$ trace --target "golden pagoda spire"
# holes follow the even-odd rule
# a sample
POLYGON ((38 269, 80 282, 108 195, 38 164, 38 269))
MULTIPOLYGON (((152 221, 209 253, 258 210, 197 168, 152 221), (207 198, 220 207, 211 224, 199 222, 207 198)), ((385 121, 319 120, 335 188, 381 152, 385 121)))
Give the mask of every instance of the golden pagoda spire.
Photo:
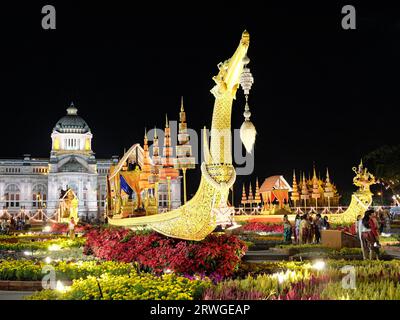
POLYGON ((328 204, 328 211, 330 208, 330 198, 334 197, 334 194, 332 185, 330 181, 329 172, 328 168, 327 167, 326 176, 326 180, 324 193, 324 197, 327 198, 328 204))
POLYGON ((302 190, 301 190, 303 195, 308 195, 309 191, 308 193, 307 181, 305 177, 305 173, 303 172, 302 190))
POLYGON ((245 206, 247 204, 248 200, 245 188, 245 183, 243 183, 242 193, 241 204, 243 204, 245 206))
POLYGON ((318 199, 321 197, 319 189, 319 182, 317 177, 315 168, 315 164, 313 164, 313 170, 312 187, 312 192, 311 196, 314 200, 315 198, 315 207, 317 210, 318 204, 318 199))
POLYGON ((168 116, 166 113, 166 121, 165 128, 169 128, 169 125, 168 116))
POLYGON ((293 192, 297 192, 298 191, 297 182, 295 171, 294 169, 293 172, 293 179, 292 186, 293 192))
POLYGON ((249 197, 248 197, 251 202, 253 199, 253 195, 251 181, 249 184, 249 197))
POLYGON ((143 165, 142 170, 139 177, 139 183, 140 189, 147 189, 151 187, 150 183, 149 182, 149 178, 151 174, 151 163, 149 153, 148 141, 147 134, 147 130, 145 129, 144 137, 143 156, 143 165))
POLYGON ((291 199, 294 203, 295 208, 296 207, 296 203, 299 199, 300 201, 300 195, 298 191, 297 179, 296 178, 295 170, 293 170, 293 176, 292 189, 291 199))
POLYGON ((187 200, 186 189, 186 170, 195 168, 195 159, 192 155, 192 147, 189 142, 190 138, 187 131, 186 114, 184 110, 183 103, 183 95, 181 98, 181 106, 179 115, 178 138, 178 144, 176 147, 176 158, 174 158, 174 168, 177 169, 182 170, 183 179, 184 197, 184 204, 187 200))
POLYGON ((157 214, 158 213, 159 207, 159 197, 158 188, 160 177, 159 175, 160 171, 160 167, 162 167, 161 163, 161 159, 159 153, 159 149, 157 131, 156 125, 154 129, 153 144, 153 153, 152 157, 153 163, 151 166, 151 173, 148 178, 149 184, 153 187, 154 193, 153 193, 156 210, 157 214))
POLYGON ((252 208, 252 204, 254 203, 254 199, 253 195, 251 181, 249 184, 249 190, 248 203, 250 203, 250 208, 252 208))
POLYGON ((303 177, 301 193, 301 199, 304 200, 304 206, 306 209, 307 205, 307 201, 309 198, 309 194, 307 184, 305 177, 305 173, 303 171, 303 177))
POLYGON ((256 179, 256 185, 254 199, 254 203, 258 204, 261 203, 261 198, 259 186, 258 176, 256 179))

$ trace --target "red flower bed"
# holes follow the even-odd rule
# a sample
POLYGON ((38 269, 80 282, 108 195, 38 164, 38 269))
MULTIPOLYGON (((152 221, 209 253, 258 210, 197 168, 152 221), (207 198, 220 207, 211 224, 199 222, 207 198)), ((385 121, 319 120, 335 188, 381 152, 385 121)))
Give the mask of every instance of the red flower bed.
MULTIPOLYGON (((51 226, 51 231, 57 233, 64 233, 68 232, 68 224, 66 223, 53 223, 51 226)), ((75 232, 85 232, 91 229, 92 227, 91 225, 87 224, 85 225, 76 225, 75 230, 75 232)))
POLYGON ((200 242, 188 241, 171 238, 166 237, 154 232, 149 234, 136 234, 129 230, 123 229, 105 229, 101 230, 93 230, 87 233, 84 254, 92 254, 99 258, 107 260, 114 260, 126 262, 137 262, 141 268, 146 269, 155 273, 162 273, 166 268, 178 273, 191 275, 196 274, 200 274, 217 278, 222 278, 232 275, 239 263, 247 248, 245 244, 235 236, 217 235, 210 234, 207 238, 200 242))
POLYGON ((266 232, 283 233, 284 228, 282 224, 269 224, 258 222, 250 222, 246 224, 241 228, 245 231, 262 232, 266 232))

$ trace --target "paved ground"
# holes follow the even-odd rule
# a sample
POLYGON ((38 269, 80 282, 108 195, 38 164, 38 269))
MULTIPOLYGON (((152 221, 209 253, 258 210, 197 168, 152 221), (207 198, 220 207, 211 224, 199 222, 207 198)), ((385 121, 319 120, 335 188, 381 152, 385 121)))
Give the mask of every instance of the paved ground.
POLYGON ((27 296, 33 294, 33 292, 29 291, 0 291, 0 300, 23 300, 24 296, 27 296))

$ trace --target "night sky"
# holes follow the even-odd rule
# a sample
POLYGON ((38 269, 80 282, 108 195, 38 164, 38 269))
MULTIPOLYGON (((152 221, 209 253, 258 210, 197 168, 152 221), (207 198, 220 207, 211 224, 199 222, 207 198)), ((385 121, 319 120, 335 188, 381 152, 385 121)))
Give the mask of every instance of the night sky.
MULTIPOLYGON (((115 154, 122 155, 124 149, 137 142, 142 143, 144 127, 163 127, 166 111, 171 120, 178 119, 180 96, 184 96, 189 127, 198 130, 205 125, 210 127, 214 99, 209 91, 214 84, 211 78, 218 73, 217 64, 230 57, 236 48, 244 28, 250 32, 251 40, 249 52, 250 66, 255 82, 250 95, 252 118, 258 132, 255 148, 255 171, 251 177, 238 177, 238 190, 243 180, 248 182, 257 176, 261 178, 282 173, 291 184, 292 169, 312 171, 313 161, 322 175, 329 166, 333 180, 341 193, 352 191, 353 166, 358 164, 361 157, 379 146, 398 143, 398 119, 395 113, 399 105, 400 17, 392 7, 357 7, 357 30, 341 29, 342 5, 319 7, 302 5, 281 7, 267 6, 260 7, 244 2, 226 11, 217 1, 212 4, 179 6, 150 4, 146 7, 133 7, 113 1, 107 5, 95 4, 84 8, 81 4, 50 3, 2 5, 0 27, 0 76, 2 139, 1 158, 18 158, 28 152, 34 157, 48 157, 51 147, 50 134, 57 120, 64 115, 70 102, 74 102, 80 114, 88 123, 94 136, 93 147, 97 158, 108 158, 115 154), (57 30, 41 29, 41 9, 44 4, 54 4, 57 11, 57 30)), ((239 128, 243 120, 243 95, 241 91, 233 107, 232 128, 239 128)), ((199 169, 189 172, 189 194, 197 189, 200 173, 199 169)))

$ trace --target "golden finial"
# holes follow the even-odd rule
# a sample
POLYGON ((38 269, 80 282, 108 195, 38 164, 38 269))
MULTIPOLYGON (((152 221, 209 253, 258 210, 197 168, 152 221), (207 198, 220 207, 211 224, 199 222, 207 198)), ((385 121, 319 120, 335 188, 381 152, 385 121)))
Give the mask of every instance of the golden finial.
POLYGON ((155 139, 159 138, 157 136, 157 129, 155 125, 154 132, 154 139, 155 139))
POLYGON ((165 127, 168 128, 169 128, 169 126, 168 117, 166 113, 166 122, 165 127))
POLYGON ((242 43, 247 45, 249 44, 250 36, 247 30, 244 30, 242 34, 242 40, 241 38, 242 43))
POLYGON ((179 111, 184 112, 184 105, 183 100, 183 96, 181 96, 181 110, 179 111))

